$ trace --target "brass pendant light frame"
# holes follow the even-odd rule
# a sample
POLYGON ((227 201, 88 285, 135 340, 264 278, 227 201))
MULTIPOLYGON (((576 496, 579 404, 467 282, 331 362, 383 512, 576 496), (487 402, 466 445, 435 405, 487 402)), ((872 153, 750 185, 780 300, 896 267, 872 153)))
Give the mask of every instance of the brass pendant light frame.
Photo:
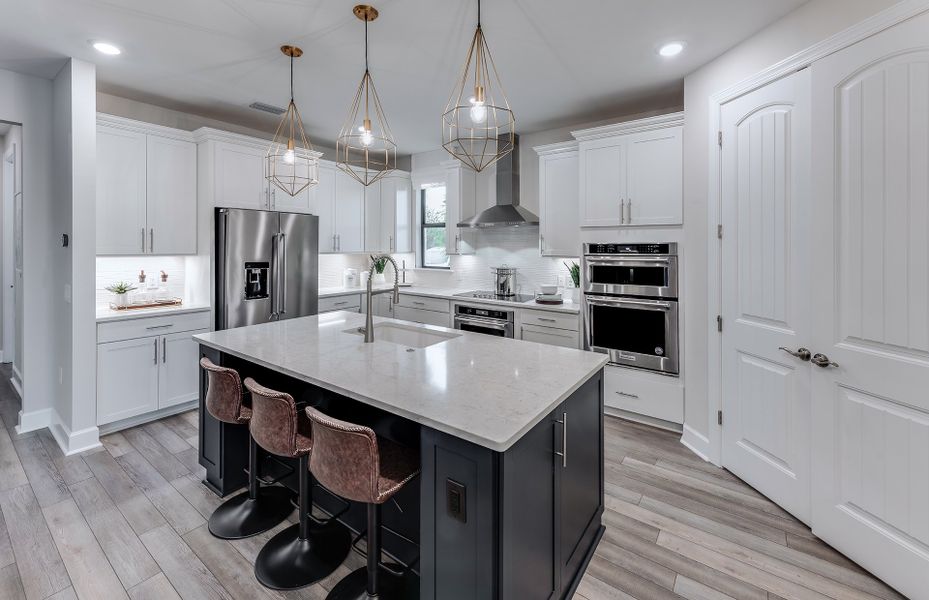
POLYGON ((513 150, 515 142, 515 115, 511 109, 480 23, 480 0, 478 0, 478 21, 465 63, 442 116, 443 147, 453 156, 475 171, 480 172, 513 150), (483 120, 474 120, 471 115, 483 113, 483 120))
POLYGON ((282 53, 290 58, 290 81, 291 97, 286 111, 284 112, 266 156, 266 178, 272 185, 293 197, 298 195, 309 187, 318 183, 318 173, 320 153, 315 151, 304 131, 302 119, 293 97, 293 61, 304 53, 298 46, 285 45, 280 48, 282 53))
POLYGON ((336 142, 337 163, 339 168, 367 187, 396 169, 396 154, 397 146, 389 126, 368 67, 368 23, 375 20, 379 13, 374 7, 367 5, 358 5, 352 10, 356 17, 365 23, 365 70, 349 111, 336 142))

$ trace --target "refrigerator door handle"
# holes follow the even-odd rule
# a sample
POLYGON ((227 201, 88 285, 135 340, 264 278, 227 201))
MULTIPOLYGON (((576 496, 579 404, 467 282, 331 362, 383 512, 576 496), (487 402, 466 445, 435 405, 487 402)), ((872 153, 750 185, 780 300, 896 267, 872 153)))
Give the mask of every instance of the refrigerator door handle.
POLYGON ((280 277, 280 268, 278 252, 279 252, 278 239, 279 234, 272 235, 271 254, 271 273, 272 281, 269 287, 271 299, 271 313, 269 317, 269 321, 274 321, 279 317, 278 304, 278 289, 280 277))
POLYGON ((286 274, 280 278, 280 299, 278 305, 279 315, 286 315, 287 281, 286 275, 287 271, 286 235, 283 232, 278 235, 278 245, 279 243, 278 257, 280 265, 279 272, 286 274))

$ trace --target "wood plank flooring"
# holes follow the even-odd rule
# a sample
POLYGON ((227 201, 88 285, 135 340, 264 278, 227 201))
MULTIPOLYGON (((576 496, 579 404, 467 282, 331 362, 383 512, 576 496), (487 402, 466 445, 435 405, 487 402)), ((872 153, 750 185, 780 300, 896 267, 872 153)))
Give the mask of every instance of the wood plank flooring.
MULTIPOLYGON (((197 416, 195 411, 104 437, 103 447, 78 456, 64 457, 47 431, 17 435, 13 427, 19 401, 9 384, 9 366, 0 368, 0 599, 86 599, 112 598, 151 599, 323 599, 338 579, 363 563, 354 553, 332 577, 298 592, 282 593, 260 587, 251 571, 255 555, 276 530, 250 539, 228 542, 211 537, 205 522, 220 500, 199 483, 204 474, 196 461, 197 416)), ((606 533, 576 595, 575 600, 674 599, 702 600, 861 599, 897 600, 902 597, 817 538, 809 529, 732 475, 700 460, 679 443, 677 435, 608 417, 606 437, 606 533)))

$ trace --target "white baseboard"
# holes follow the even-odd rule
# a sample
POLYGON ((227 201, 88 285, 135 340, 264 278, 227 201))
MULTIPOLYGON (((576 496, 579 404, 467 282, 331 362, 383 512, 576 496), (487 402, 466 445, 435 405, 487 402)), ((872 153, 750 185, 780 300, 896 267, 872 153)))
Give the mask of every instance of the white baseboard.
POLYGON ((53 410, 49 408, 34 411, 24 412, 20 409, 19 416, 19 423, 15 428, 17 433, 25 433, 49 427, 52 422, 53 416, 53 410))
POLYGON ((54 438, 60 447, 63 453, 67 456, 75 454, 101 446, 99 439, 99 429, 95 426, 72 432, 61 420, 59 416, 55 412, 54 420, 48 427, 54 438))
POLYGON ((10 382, 14 390, 20 398, 20 402, 22 402, 23 397, 22 380, 21 376, 17 370, 14 365, 12 369, 13 374, 10 380, 10 382))
POLYGON ((119 421, 102 425, 99 428, 100 435, 105 435, 170 416, 189 411, 198 407, 199 403, 199 398, 192 401, 160 410, 142 414, 119 421))
POLYGON ((673 422, 635 413, 628 411, 607 406, 604 406, 604 414, 612 416, 666 430, 677 433, 681 433, 681 425, 673 422))
POLYGON ((684 445, 694 453, 705 461, 716 464, 710 457, 710 441, 708 437, 698 432, 686 424, 684 424, 681 442, 684 445))

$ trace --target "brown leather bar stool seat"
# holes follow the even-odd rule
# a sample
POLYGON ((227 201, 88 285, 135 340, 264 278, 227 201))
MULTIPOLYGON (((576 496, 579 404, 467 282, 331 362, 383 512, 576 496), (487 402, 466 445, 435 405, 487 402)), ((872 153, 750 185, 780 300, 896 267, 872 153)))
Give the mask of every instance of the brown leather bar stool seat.
MULTIPOLYGON (((209 520, 209 530, 214 536, 224 539, 239 539, 252 536, 269 530, 285 520, 292 511, 291 499, 292 493, 285 488, 278 486, 260 486, 257 475, 257 448, 254 438, 249 438, 249 459, 248 490, 229 499, 214 510, 209 520)), ((200 365, 208 374, 208 387, 205 402, 208 412, 217 419, 223 422, 247 426, 251 420, 252 412, 241 384, 240 376, 234 369, 218 366, 207 358, 201 358, 200 365)))
POLYGON ((351 543, 350 531, 334 520, 316 524, 310 524, 310 512, 313 506, 308 463, 314 446, 309 419, 303 411, 299 411, 292 396, 263 387, 250 378, 246 378, 245 385, 251 394, 252 402, 251 435, 263 449, 278 456, 298 459, 298 488, 299 522, 279 532, 264 545, 255 560, 255 576, 261 584, 272 589, 287 590, 300 588, 316 582, 333 573, 349 554, 351 543))
POLYGON ((378 438, 372 429, 332 418, 309 406, 306 412, 313 425, 314 449, 310 459, 310 470, 320 483, 334 493, 346 499, 367 504, 367 566, 356 570, 341 580, 327 596, 327 600, 367 600, 371 599, 392 600, 396 598, 418 598, 418 581, 398 575, 381 565, 381 505, 389 500, 421 471, 418 450, 404 447, 384 438, 378 438))

